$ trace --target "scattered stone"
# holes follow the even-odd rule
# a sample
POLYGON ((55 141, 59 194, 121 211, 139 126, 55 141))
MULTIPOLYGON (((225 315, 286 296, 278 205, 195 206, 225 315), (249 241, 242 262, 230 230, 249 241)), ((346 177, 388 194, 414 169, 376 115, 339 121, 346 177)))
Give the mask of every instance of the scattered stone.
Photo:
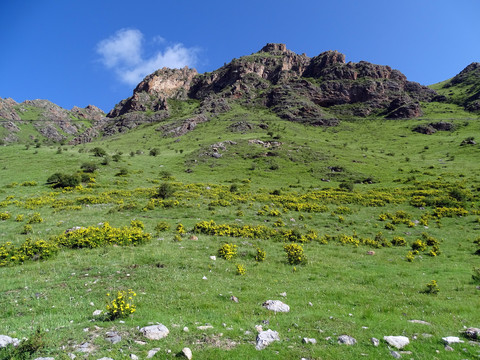
POLYGON ((458 337, 450 336, 446 337, 443 337, 442 340, 448 345, 456 343, 463 343, 465 342, 458 337))
POLYGON ((192 235, 188 238, 193 241, 198 241, 198 237, 194 235, 192 235))
POLYGON ((185 332, 189 332, 189 328, 188 327, 184 327, 183 330, 185 332))
POLYGON ((467 328, 465 331, 465 336, 470 339, 480 339, 480 329, 478 328, 467 328))
POLYGON ((130 354, 130 359, 135 360, 139 360, 139 357, 138 356, 134 354, 130 354))
POLYGON ((101 310, 96 310, 93 312, 93 316, 98 316, 102 315, 103 311, 101 310))
POLYGON ((370 340, 372 344, 376 347, 378 347, 380 343, 381 342, 377 339, 373 337, 370 339, 370 340))
POLYGON ((402 357, 400 353, 396 351, 390 351, 390 353, 394 358, 399 359, 402 357))
POLYGON ((202 277, 203 280, 207 280, 207 277, 205 276, 202 277))
POLYGON ((353 338, 353 337, 346 335, 340 335, 337 340, 338 344, 351 345, 357 344, 356 343, 356 339, 353 338))
POLYGON ((87 353, 93 352, 95 350, 92 344, 88 342, 85 342, 77 346, 77 351, 87 353))
POLYGON ((366 254, 369 255, 375 255, 375 251, 371 250, 369 252, 368 250, 366 254))
POLYGON ((287 293, 286 292, 282 292, 281 294, 280 292, 280 296, 285 297, 287 296, 287 293))
POLYGON ((408 337, 402 336, 384 336, 384 339, 389 345, 394 347, 398 349, 401 349, 410 343, 408 337))
POLYGON ((313 306, 313 303, 312 302, 308 302, 309 307, 310 306, 313 306))
POLYGON ((279 300, 268 300, 262 304, 267 310, 270 310, 276 312, 288 312, 290 311, 290 307, 286 304, 282 302, 279 300))
POLYGON ((434 336, 431 334, 425 333, 423 333, 421 334, 423 338, 430 338, 434 336))
POLYGON ((145 337, 151 340, 157 340, 161 339, 165 337, 169 334, 169 331, 167 327, 162 324, 158 324, 160 325, 153 325, 141 328, 140 331, 145 337))
POLYGON ((110 342, 113 344, 115 344, 121 341, 122 339, 120 335, 119 336, 117 332, 107 332, 106 335, 106 341, 110 342))
POLYGON ((135 343, 139 345, 146 345, 146 342, 138 340, 135 340, 135 343))
POLYGON ((179 355, 181 357, 183 357, 189 360, 191 360, 193 356, 192 353, 191 349, 187 347, 184 347, 179 355))
POLYGON ((263 329, 262 325, 255 325, 255 328, 258 333, 262 332, 263 330, 263 329))
POLYGON ((216 260, 216 256, 210 256, 210 259, 215 261, 216 260))
POLYGON ((431 326, 431 323, 421 320, 408 320, 408 322, 413 323, 426 325, 431 326))
POLYGON ((257 335, 256 340, 256 349, 258 350, 262 350, 273 342, 276 341, 280 341, 279 335, 278 332, 277 332, 270 329, 269 330, 263 331, 257 335))
POLYGON ((236 303, 240 302, 239 301, 239 299, 235 296, 232 295, 230 298, 230 300, 236 303))
POLYGON ((445 351, 454 351, 454 350, 451 346, 447 345, 445 347, 445 351))
POLYGON ((308 344, 316 344, 317 342, 318 341, 314 338, 303 338, 302 341, 303 343, 308 344))
POLYGON ((206 326, 198 326, 197 329, 200 330, 204 330, 213 329, 213 326, 209 325, 204 325, 206 326))
POLYGON ((156 353, 160 351, 160 348, 156 348, 149 350, 146 358, 148 358, 146 359, 152 358, 154 357, 156 353))
POLYGON ((16 338, 12 338, 8 336, 4 335, 0 335, 0 348, 6 347, 7 345, 12 344, 14 345, 12 346, 18 346, 19 342, 20 341, 16 338))

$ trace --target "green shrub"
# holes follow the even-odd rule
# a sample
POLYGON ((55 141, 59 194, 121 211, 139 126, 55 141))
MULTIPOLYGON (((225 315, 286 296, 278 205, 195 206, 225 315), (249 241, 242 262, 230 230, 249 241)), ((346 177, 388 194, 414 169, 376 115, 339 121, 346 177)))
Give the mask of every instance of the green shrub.
POLYGON ((155 227, 155 231, 160 232, 164 232, 169 230, 171 226, 167 222, 163 221, 160 222, 159 221, 155 227))
POLYGON ((424 293, 428 294, 432 294, 434 295, 438 294, 440 290, 436 281, 437 280, 431 280, 430 282, 426 284, 426 288, 424 291, 424 293))
POLYGON ((98 165, 92 162, 84 162, 80 167, 83 172, 87 173, 91 173, 95 172, 98 168, 98 165))
POLYGON ((99 157, 103 157, 107 155, 107 153, 103 148, 99 147, 95 147, 90 150, 90 152, 92 152, 94 156, 99 157))
POLYGON ((154 198, 166 199, 172 196, 173 196, 174 190, 172 184, 168 183, 162 183, 157 190, 156 194, 155 194, 154 198))
POLYGON ((128 176, 128 172, 129 173, 127 168, 121 168, 117 174, 114 175, 117 176, 128 176))
POLYGON ((29 216, 27 223, 28 224, 38 223, 42 223, 43 222, 43 218, 41 218, 40 214, 37 212, 29 216))
POLYGON ((54 188, 60 188, 75 187, 79 185, 81 181, 81 175, 77 174, 68 175, 68 174, 59 173, 55 173, 48 178, 46 182, 47 184, 52 186, 54 188))
POLYGON ((149 154, 150 156, 154 156, 154 157, 160 154, 160 152, 158 148, 152 148, 151 150, 150 148, 149 154))

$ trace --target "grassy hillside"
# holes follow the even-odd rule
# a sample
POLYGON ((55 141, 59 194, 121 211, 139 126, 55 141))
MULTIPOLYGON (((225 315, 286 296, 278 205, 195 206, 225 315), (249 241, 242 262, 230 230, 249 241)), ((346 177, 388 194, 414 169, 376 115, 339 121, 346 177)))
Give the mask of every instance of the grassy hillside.
MULTIPOLYGON (((75 349, 87 341, 94 351, 88 358, 128 359, 132 353, 144 359, 152 348, 161 348, 155 358, 171 358, 185 347, 191 348, 195 359, 268 359, 275 358, 302 359, 390 358, 390 351, 382 336, 407 335, 411 342, 405 349, 416 359, 456 359, 477 357, 479 350, 460 334, 464 327, 480 327, 478 304, 480 278, 478 244, 480 225, 478 145, 461 145, 466 138, 479 138, 480 122, 470 114, 460 114, 452 104, 448 110, 426 106, 424 119, 343 121, 337 128, 308 127, 280 120, 269 112, 235 107, 229 114, 201 124, 181 138, 164 137, 160 124, 143 125, 130 132, 79 146, 3 146, 0 152, 0 235, 0 275, 1 335, 32 339, 37 328, 43 343, 31 358, 49 355, 61 360, 74 352, 79 359, 88 357, 75 349), (150 234, 150 239, 133 246, 99 244, 92 235, 82 238, 81 231, 71 231, 78 241, 67 246, 62 233, 77 226, 105 229, 105 223, 130 235, 125 242, 132 242, 141 232, 150 234), (95 310, 106 310, 107 295, 130 289, 136 292, 136 313, 115 321, 92 315, 95 310), (74 188, 53 188, 45 182, 54 173, 73 175, 93 162, 97 171, 81 175, 83 182, 74 188), (279 332, 280 340, 261 351, 255 350, 256 324, 279 332), (156 341, 145 339, 136 328, 159 322, 170 329, 169 337, 156 341), (455 125, 454 130, 425 135, 411 131, 418 125, 448 119, 455 125), (289 263, 283 246, 294 242, 302 247, 308 261, 300 264, 289 263), (267 299, 279 299, 291 306, 291 312, 274 314, 261 306, 267 299), (237 255, 230 260, 222 259, 218 251, 226 242, 237 245, 237 255), (452 345, 454 352, 445 351, 441 337, 460 336, 466 343, 452 345), (345 333, 358 340, 355 346, 337 345, 337 337, 345 333), (105 340, 107 331, 118 331, 123 340, 113 345, 105 340), (439 286, 439 294, 429 293, 427 285, 434 279, 439 286), (256 261, 259 248, 267 253, 264 261, 256 261), (100 147, 108 156, 98 157, 91 150, 100 147), (302 344, 303 337, 316 338, 317 344, 302 344), (370 343, 372 336, 382 341, 378 348, 370 343), (408 320, 425 320, 432 325, 412 323, 408 320), (197 329, 209 323, 213 328, 197 329), (247 272, 238 274, 242 266, 247 272)), ((178 105, 173 122, 182 121, 191 110, 178 105)), ((1 351, 0 358, 12 358, 12 348, 1 351)))

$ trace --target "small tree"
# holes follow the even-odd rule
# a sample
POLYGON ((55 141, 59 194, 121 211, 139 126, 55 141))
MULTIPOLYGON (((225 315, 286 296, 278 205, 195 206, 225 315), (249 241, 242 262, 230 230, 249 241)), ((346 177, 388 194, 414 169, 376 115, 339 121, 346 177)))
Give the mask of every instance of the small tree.
POLYGON ((80 168, 86 173, 91 173, 95 172, 98 168, 97 164, 96 164, 92 162, 85 162, 87 163, 83 163, 80 168))
POLYGON ((169 183, 165 182, 160 185, 155 196, 157 198, 166 199, 172 196, 174 192, 173 186, 169 183))
POLYGON ((96 147, 90 150, 90 152, 92 152, 94 156, 99 157, 103 157, 107 155, 106 151, 102 148, 100 147, 96 147))

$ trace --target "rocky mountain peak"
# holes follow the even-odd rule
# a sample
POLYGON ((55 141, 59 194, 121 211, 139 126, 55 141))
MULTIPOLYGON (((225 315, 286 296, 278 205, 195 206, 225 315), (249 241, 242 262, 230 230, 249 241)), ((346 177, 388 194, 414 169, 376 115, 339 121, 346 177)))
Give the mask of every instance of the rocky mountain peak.
POLYGON ((266 44, 259 52, 273 53, 283 53, 287 51, 286 44, 276 43, 270 43, 266 44))

